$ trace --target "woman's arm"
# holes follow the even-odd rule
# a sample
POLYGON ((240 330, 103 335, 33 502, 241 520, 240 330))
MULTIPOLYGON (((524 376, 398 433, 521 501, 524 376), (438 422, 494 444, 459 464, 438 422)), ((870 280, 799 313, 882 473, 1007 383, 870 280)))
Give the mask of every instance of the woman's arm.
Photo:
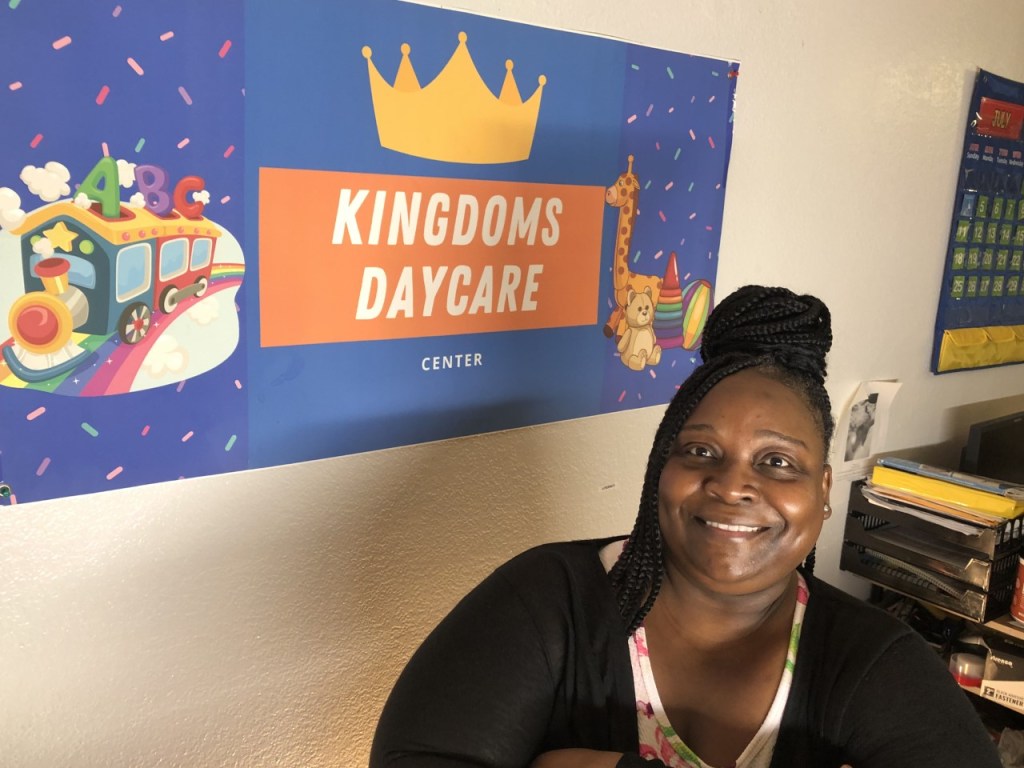
MULTIPOLYGON (((579 749, 562 749, 543 753, 534 760, 529 768, 618 768, 623 753, 579 749)), ((653 767, 655 764, 644 761, 644 765, 653 767)))
POLYGON ((662 761, 654 758, 650 759, 642 758, 638 753, 625 753, 580 749, 562 749, 543 753, 536 758, 529 768, 667 768, 662 761))
POLYGON ((960 768, 969 764, 973 768, 1000 768, 1001 764, 994 743, 982 725, 965 692, 961 691, 937 655, 917 634, 908 634, 898 638, 882 653, 854 691, 843 719, 844 758, 858 768, 960 768))
POLYGON ((465 597, 425 640, 397 680, 380 718, 371 751, 370 768, 446 768, 488 766, 496 768, 526 768, 540 749, 551 716, 558 672, 549 667, 549 653, 532 617, 516 590, 499 569, 465 597))

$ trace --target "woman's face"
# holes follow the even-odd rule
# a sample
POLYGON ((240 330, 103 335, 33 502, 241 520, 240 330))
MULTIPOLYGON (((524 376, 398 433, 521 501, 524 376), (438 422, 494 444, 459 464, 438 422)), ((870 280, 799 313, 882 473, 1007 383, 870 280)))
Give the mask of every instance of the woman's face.
POLYGON ((801 396, 782 383, 751 368, 725 378, 706 395, 681 429, 659 481, 659 519, 666 547, 666 569, 710 591, 731 595, 752 594, 784 583, 812 549, 822 527, 831 484, 831 468, 825 464, 823 438, 810 409, 801 396))

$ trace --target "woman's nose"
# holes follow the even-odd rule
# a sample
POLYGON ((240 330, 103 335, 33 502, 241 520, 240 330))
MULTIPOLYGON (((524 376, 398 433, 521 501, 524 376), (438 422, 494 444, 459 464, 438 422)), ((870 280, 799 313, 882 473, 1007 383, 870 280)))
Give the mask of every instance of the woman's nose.
POLYGON ((751 501, 757 497, 758 493, 755 474, 750 467, 741 462, 732 461, 720 463, 716 466, 709 468, 703 484, 705 491, 710 495, 724 502, 733 504, 751 501))

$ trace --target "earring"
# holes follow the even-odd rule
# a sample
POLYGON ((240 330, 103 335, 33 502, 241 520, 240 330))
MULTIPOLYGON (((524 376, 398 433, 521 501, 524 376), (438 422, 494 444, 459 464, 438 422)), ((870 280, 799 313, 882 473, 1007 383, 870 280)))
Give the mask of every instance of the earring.
POLYGON ((830 517, 832 513, 832 509, 830 505, 826 503, 824 506, 824 515, 827 520, 830 517))

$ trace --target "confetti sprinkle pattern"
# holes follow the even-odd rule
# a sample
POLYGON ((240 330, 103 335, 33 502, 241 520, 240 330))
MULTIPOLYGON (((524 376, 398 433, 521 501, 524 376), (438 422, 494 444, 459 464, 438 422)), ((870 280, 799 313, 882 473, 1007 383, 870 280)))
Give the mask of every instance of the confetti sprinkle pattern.
MULTIPOLYGON (((642 185, 632 243, 630 268, 640 274, 662 276, 666 262, 677 264, 679 273, 686 273, 687 286, 698 278, 714 285, 717 268, 718 233, 724 199, 721 190, 729 154, 716 151, 730 136, 732 92, 735 79, 721 77, 722 63, 693 57, 682 64, 667 53, 631 46, 627 74, 627 97, 622 109, 626 122, 621 152, 635 154, 634 168, 642 185), (680 246, 670 252, 663 244, 678 242, 680 246), (642 215, 646 209, 656 212, 653 218, 642 215), (661 81, 649 73, 663 73, 661 81)), ((666 333, 661 363, 642 378, 625 368, 611 342, 607 344, 603 408, 610 410, 633 407, 638 403, 666 402, 675 393, 680 381, 694 367, 696 358, 673 341, 666 322, 680 311, 670 298, 667 303, 656 307, 656 323, 660 313, 662 328, 655 327, 659 338, 666 333), (658 376, 663 369, 673 370, 670 376, 658 376)), ((676 337, 681 338, 682 328, 673 326, 676 337)))
MULTIPOLYGON (((0 26, 0 71, 8 75, 0 89, 0 139, 0 186, 18 187, 23 209, 30 211, 44 204, 18 181, 23 166, 58 162, 69 169, 72 191, 102 156, 162 166, 174 182, 187 175, 201 175, 211 196, 207 215, 241 239, 243 207, 221 203, 243 195, 244 119, 241 91, 244 80, 242 4, 226 2, 200 14, 183 14, 170 3, 81 3, 77 0, 49 0, 45 3, 8 0, 10 11, 0 26)), ((80 389, 88 382, 88 375, 18 388, 0 386, 0 412, 21 414, 0 427, 4 469, 23 502, 247 468, 249 453, 245 395, 238 390, 248 377, 244 353, 238 355, 195 381, 187 394, 177 394, 173 386, 137 392, 128 397, 58 397, 48 393, 55 388, 80 389), (180 439, 194 424, 203 424, 186 443, 180 439)), ((119 356, 104 350, 94 365, 116 375, 119 356)), ((0 362, 0 385, 11 375, 6 364, 0 362)), ((0 284, 13 278, 0 263, 0 284)), ((124 201, 138 189, 121 190, 124 201)))

